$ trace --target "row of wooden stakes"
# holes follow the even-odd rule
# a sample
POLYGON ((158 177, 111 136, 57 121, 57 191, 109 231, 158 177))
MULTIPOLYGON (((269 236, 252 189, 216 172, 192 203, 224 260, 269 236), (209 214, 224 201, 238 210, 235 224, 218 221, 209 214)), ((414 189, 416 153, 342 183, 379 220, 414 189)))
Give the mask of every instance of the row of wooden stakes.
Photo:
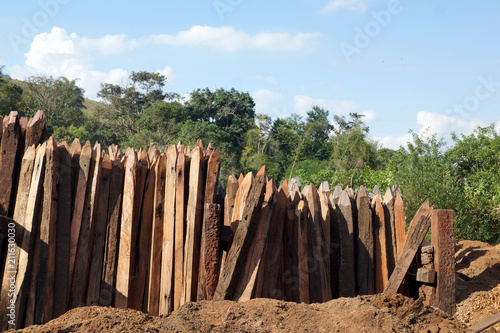
MULTIPOLYGON (((14 246, 3 236, 1 269, 3 273, 0 300, 0 317, 8 317, 10 304, 14 303, 16 328, 49 321, 76 306, 99 305, 138 309, 155 315, 169 313, 187 302, 199 300, 248 300, 259 296, 306 303, 323 302, 341 296, 351 296, 381 292, 388 287, 390 274, 405 243, 403 203, 399 192, 388 189, 383 198, 379 193, 371 199, 363 186, 356 195, 352 189, 337 187, 332 194, 325 181, 318 190, 311 184, 301 191, 298 183, 285 181, 277 188, 273 180, 269 180, 264 166, 255 176, 251 173, 238 179, 230 176, 223 192, 217 187, 221 162, 219 152, 209 145, 205 151, 200 140, 192 150, 181 143, 170 146, 161 154, 154 146, 136 151, 130 148, 123 152, 113 145, 105 153, 99 144, 81 146, 77 139, 70 146, 64 142, 58 145, 52 138, 42 143, 45 131, 43 113, 39 113, 31 120, 22 122, 12 112, 2 128, 0 182, 1 215, 12 217, 16 225, 14 246)), ((8 323, 1 321, 0 329, 11 328, 8 323)))

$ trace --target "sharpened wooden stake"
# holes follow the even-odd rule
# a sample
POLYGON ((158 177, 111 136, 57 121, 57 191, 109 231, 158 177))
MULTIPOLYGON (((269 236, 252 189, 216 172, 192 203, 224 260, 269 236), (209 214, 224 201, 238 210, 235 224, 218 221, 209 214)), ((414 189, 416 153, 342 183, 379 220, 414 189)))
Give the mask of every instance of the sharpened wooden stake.
POLYGON ((385 288, 389 278, 387 258, 387 246, 385 226, 386 228, 384 208, 380 194, 376 194, 372 201, 373 213, 374 246, 375 274, 375 293, 381 293, 385 288))
POLYGON ((298 225, 298 257, 299 263, 298 268, 299 286, 298 284, 300 298, 300 302, 307 304, 311 303, 310 302, 309 292, 309 288, 308 251, 308 244, 307 217, 308 213, 307 204, 305 200, 300 200, 296 207, 296 213, 298 225))
POLYGON ((386 232, 387 248, 388 263, 389 275, 390 276, 395 266, 396 261, 397 257, 397 241, 395 219, 394 206, 395 200, 392 191, 390 187, 388 187, 384 196, 383 200, 385 215, 386 232))
POLYGON ((406 236, 405 224, 404 205, 401 195, 399 191, 397 191, 396 198, 394 204, 395 226, 396 231, 397 259, 402 251, 404 244, 406 236))
POLYGON ((369 198, 365 187, 361 186, 356 200, 358 225, 358 235, 356 244, 357 248, 357 295, 369 295, 375 293, 374 251, 374 239, 372 219, 372 215, 369 198))
POLYGON ((181 303, 184 281, 184 248, 186 225, 186 214, 189 178, 189 174, 190 158, 185 155, 184 151, 180 150, 177 159, 175 189, 176 196, 175 207, 175 239, 174 260, 175 258, 174 271, 175 280, 174 283, 174 305, 173 309, 175 310, 179 307, 181 303))
POLYGON ((347 190, 344 190, 341 195, 339 201, 339 237, 340 241, 339 276, 339 297, 356 297, 356 268, 355 253, 354 249, 355 245, 355 228, 352 210, 351 200, 347 190))

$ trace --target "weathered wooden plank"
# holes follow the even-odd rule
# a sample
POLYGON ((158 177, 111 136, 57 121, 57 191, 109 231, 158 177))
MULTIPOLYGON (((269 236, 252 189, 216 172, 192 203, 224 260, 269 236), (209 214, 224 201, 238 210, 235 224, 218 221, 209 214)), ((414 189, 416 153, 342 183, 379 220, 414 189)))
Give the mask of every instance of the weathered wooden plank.
POLYGON ((431 222, 431 240, 434 247, 434 266, 438 277, 436 287, 434 303, 437 307, 449 314, 454 315, 456 307, 455 300, 455 249, 454 226, 454 210, 435 210, 432 215, 431 222))
POLYGON ((306 200, 308 204, 309 213, 308 216, 308 226, 309 240, 313 246, 308 248, 312 250, 314 261, 314 265, 309 265, 310 283, 310 297, 311 302, 325 302, 331 299, 330 279, 329 272, 327 272, 325 262, 326 258, 323 247, 324 241, 324 233, 321 221, 321 207, 320 198, 315 186, 311 183, 306 194, 306 200), (314 274, 310 274, 312 269, 315 270, 314 274))
POLYGON ((300 200, 296 207, 296 212, 298 228, 298 280, 299 284, 298 285, 300 301, 301 302, 308 304, 310 303, 309 291, 309 287, 308 246, 308 232, 307 230, 308 224, 307 220, 308 212, 307 204, 305 200, 300 200))
MULTIPOLYGON (((234 209, 236 194, 238 190, 239 185, 238 181, 234 175, 230 175, 227 182, 226 187, 226 192, 224 200, 224 212, 223 216, 224 220, 224 227, 231 227, 232 218, 234 209)), ((222 256, 220 268, 221 272, 223 269, 228 250, 228 247, 222 251, 222 256)))
POLYGON ((240 187, 244 179, 244 177, 242 173, 240 173, 238 180, 239 185, 240 187))
POLYGON ((406 235, 405 226, 404 204, 401 195, 399 191, 397 191, 396 198, 394 203, 394 207, 395 227, 396 231, 397 259, 402 251, 404 244, 406 235))
POLYGON ((394 208, 394 204, 395 200, 391 189, 388 187, 384 196, 384 200, 383 200, 385 216, 386 231, 387 251, 389 275, 390 276, 395 266, 396 261, 397 257, 397 247, 396 230, 394 208))
POLYGON ((236 232, 239 223, 242 218, 243 211, 252 186, 254 182, 254 177, 250 171, 239 184, 238 189, 236 193, 235 201, 231 223, 231 228, 234 236, 236 232))
MULTIPOLYGON (((216 203, 217 189, 219 175, 221 163, 220 153, 216 148, 210 155, 208 161, 208 165, 206 174, 205 197, 204 195, 205 200, 205 204, 210 203, 216 203)), ((207 150, 208 153, 208 147, 207 150)))
MULTIPOLYGON (((89 182, 89 178, 92 155, 92 148, 89 141, 87 141, 80 154, 79 161, 79 166, 76 183, 76 187, 74 199, 73 214, 71 223, 69 263, 69 279, 70 283, 69 288, 72 289, 73 279, 73 275, 80 232, 84 210, 85 201, 87 189, 87 183, 89 182)), ((72 306, 69 302, 68 306, 71 308, 72 306)))
POLYGON ((90 269, 90 263, 93 245, 93 235, 96 215, 99 198, 99 194, 98 189, 101 176, 101 166, 102 157, 100 145, 96 143, 92 151, 89 172, 89 178, 87 184, 87 188, 85 192, 85 203, 83 207, 83 212, 73 272, 69 303, 72 308, 85 305, 87 297, 87 288, 90 269))
POLYGON ((267 175, 264 165, 258 172, 247 199, 243 212, 242 218, 237 229, 233 240, 233 244, 229 250, 224 269, 220 276, 216 291, 214 296, 214 300, 219 300, 232 299, 236 286, 238 280, 242 271, 248 252, 253 240, 259 217, 263 201, 267 175))
POLYGON ((275 292, 277 283, 279 276, 279 267, 282 249, 284 224, 285 223, 287 206, 287 197, 284 188, 281 188, 277 193, 274 200, 274 206, 271 213, 272 215, 271 224, 267 241, 263 252, 261 266, 257 280, 255 295, 256 298, 274 298, 278 296, 275 292))
POLYGON ((358 236, 356 240, 357 254, 357 295, 369 295, 375 293, 374 251, 374 238, 372 219, 372 213, 366 188, 361 186, 356 200, 357 214, 358 236))
POLYGON ((166 152, 166 165, 165 188, 165 204, 163 228, 162 259, 161 271, 160 302, 159 311, 160 315, 167 314, 173 311, 174 295, 174 273, 175 223, 176 178, 177 146, 170 145, 166 152))
POLYGON ((299 193, 301 190, 301 185, 300 180, 298 176, 296 176, 292 178, 289 183, 289 194, 290 194, 296 189, 298 189, 299 193))
POLYGON ((398 292, 412 262, 431 225, 431 218, 433 211, 433 207, 431 207, 417 220, 414 219, 408 233, 402 253, 390 278, 383 292, 385 294, 398 292))
MULTIPOLYGON (((15 249, 14 259, 11 256, 11 245, 7 248, 9 249, 4 272, 0 293, 0 318, 8 318, 5 320, 0 321, 0 331, 4 331, 10 328, 15 328, 14 325, 9 324, 9 321, 15 322, 16 316, 10 316, 10 310, 8 307, 11 299, 13 299, 12 295, 9 296, 12 279, 14 276, 14 283, 16 280, 16 275, 22 275, 26 273, 26 266, 19 266, 20 258, 22 252, 28 253, 29 247, 21 247, 29 245, 29 241, 31 230, 26 229, 25 220, 26 210, 28 202, 36 152, 34 145, 29 147, 24 154, 21 165, 20 172, 20 176, 13 218, 15 222, 19 225, 19 230, 16 230, 16 240, 18 240, 15 249)), ((14 296, 19 298, 19 291, 16 287, 14 296)))
POLYGON ((333 197, 333 202, 336 204, 338 204, 339 199, 343 191, 342 186, 339 184, 337 184, 332 195, 333 197))
POLYGON ((380 194, 376 194, 372 200, 373 214, 372 216, 373 220, 374 240, 375 280, 375 293, 381 293, 385 288, 389 278, 387 258, 387 245, 385 228, 386 226, 384 208, 380 194))
MULTIPOLYGON (((18 115, 16 111, 11 111, 8 117, 7 123, 3 130, 1 145, 0 162, 0 215, 11 217, 14 209, 14 196, 16 192, 14 188, 15 184, 14 180, 19 167, 17 164, 19 148, 21 144, 21 136, 18 115)), ((4 242, 2 237, 0 237, 0 263, 3 263, 3 257, 4 242)))
POLYGON ((339 220, 340 210, 337 204, 339 198, 335 199, 332 193, 328 198, 329 203, 332 213, 331 212, 330 235, 330 274, 331 286, 332 298, 339 298, 339 253, 340 249, 339 228, 339 220))
POLYGON ((295 208, 302 196, 300 192, 300 182, 297 177, 293 184, 286 181, 283 182, 282 187, 287 197, 286 217, 285 218, 282 245, 282 267, 283 271, 281 275, 282 279, 283 296, 284 300, 298 302, 300 298, 298 287, 298 269, 298 245, 296 240, 298 239, 298 227, 295 212, 295 208))
POLYGON ((242 301, 248 301, 253 297, 255 289, 255 284, 265 246, 269 232, 270 223, 272 215, 272 211, 274 206, 274 197, 276 192, 276 188, 272 180, 267 182, 259 219, 257 225, 252 243, 248 251, 247 257, 233 296, 233 300, 242 301))
POLYGON ((469 332, 470 333, 476 333, 481 332, 490 327, 500 322, 500 312, 478 323, 473 325, 468 328, 469 332))
POLYGON ((29 120, 28 125, 25 136, 25 149, 32 145, 37 146, 45 141, 46 123, 44 114, 42 110, 38 110, 34 117, 29 120))
POLYGON ((36 154, 27 204, 24 219, 23 225, 25 229, 23 236, 19 258, 19 269, 16 276, 16 284, 15 288, 16 298, 16 329, 24 327, 25 323, 29 324, 33 323, 33 311, 27 307, 30 292, 32 269, 35 262, 37 262, 35 247, 35 241, 39 234, 40 221, 43 198, 43 187, 45 168, 45 161, 46 143, 44 143, 36 149, 36 154))
POLYGON ((104 249, 106 237, 107 222, 110 190, 110 181, 112 168, 112 164, 108 154, 104 154, 102 159, 101 178, 97 190, 99 193, 99 204, 96 212, 92 254, 89 271, 89 278, 86 304, 90 306, 99 305, 104 255, 104 249))
POLYGON ((135 263, 135 272, 134 277, 131 281, 133 291, 129 296, 128 307, 136 310, 141 311, 144 303, 144 299, 147 295, 146 289, 149 267, 151 252, 152 234, 154 202, 155 178, 155 170, 158 158, 155 150, 147 157, 152 157, 151 163, 144 186, 141 213, 138 226, 135 263))
POLYGON ((118 249, 118 257, 116 277, 116 284, 115 307, 127 308, 128 304, 129 290, 129 284, 130 280, 133 276, 133 264, 135 263, 136 231, 134 218, 137 214, 136 212, 138 208, 135 205, 135 200, 137 188, 137 173, 138 163, 137 154, 133 149, 129 148, 126 153, 126 158, 123 190, 120 232, 120 239, 118 249))
POLYGON ((173 309, 176 310, 179 306, 181 302, 184 282, 184 246, 186 226, 186 214, 189 177, 189 164, 190 158, 185 155, 184 151, 180 151, 177 158, 175 188, 176 201, 175 202, 175 226, 174 271, 174 304, 173 309))
POLYGON ((220 234, 222 222, 221 209, 220 204, 210 203, 206 203, 204 207, 202 239, 200 253, 200 265, 198 283, 197 300, 212 300, 216 289, 219 275, 219 261, 220 257, 219 253, 220 247, 220 234))
POLYGON ((184 254, 184 281, 183 292, 181 298, 181 305, 190 301, 196 301, 198 271, 199 267, 199 249, 201 233, 202 203, 204 176, 203 166, 204 164, 204 157, 202 148, 198 146, 192 150, 191 157, 189 179, 189 184, 188 201, 186 213, 186 228, 184 254))
POLYGON ((161 267, 163 239, 163 220, 165 191, 165 169, 166 167, 164 155, 160 155, 154 168, 155 178, 154 198, 153 207, 154 210, 153 215, 152 237, 151 246, 151 255, 149 269, 149 278, 148 307, 148 313, 152 315, 159 315, 159 299, 160 293, 161 267))
MULTIPOLYGON (((331 248, 331 222, 333 210, 329 202, 328 198, 330 194, 328 184, 326 181, 321 184, 322 189, 328 189, 324 191, 319 191, 320 207, 320 220, 323 232, 322 237, 322 242, 323 262, 327 273, 327 277, 328 289, 332 290, 331 289, 331 248)), ((332 297, 330 291, 330 299, 332 297)))
POLYGON ((120 156, 117 152, 110 148, 110 157, 112 165, 110 180, 110 190, 108 206, 108 212, 104 253, 102 279, 101 284, 99 305, 106 306, 114 305, 114 296, 116 292, 115 286, 116 280, 116 272, 119 249, 122 201, 124 181, 124 170, 125 158, 120 156))
POLYGON ((356 296, 356 262, 354 246, 355 246, 355 227, 352 206, 348 191, 344 190, 339 199, 339 238, 340 242, 339 263, 339 297, 352 297, 356 296))

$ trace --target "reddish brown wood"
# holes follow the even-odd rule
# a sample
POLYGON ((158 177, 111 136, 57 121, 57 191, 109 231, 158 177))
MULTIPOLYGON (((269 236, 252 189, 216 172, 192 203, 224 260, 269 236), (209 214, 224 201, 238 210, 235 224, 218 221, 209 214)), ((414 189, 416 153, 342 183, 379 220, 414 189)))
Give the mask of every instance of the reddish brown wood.
MULTIPOLYGON (((221 164, 221 160, 220 155, 218 149, 214 149, 209 155, 208 164, 206 175, 205 196, 204 195, 205 200, 205 204, 210 203, 216 203, 218 181, 220 168, 221 164)), ((211 147, 210 143, 208 147, 211 147)), ((207 147, 207 153, 209 151, 207 147)))
POLYGON ((101 284, 99 305, 108 306, 114 305, 114 296, 116 292, 115 286, 117 262, 119 250, 119 246, 121 217, 122 197, 124 181, 124 166, 125 158, 122 158, 118 152, 110 148, 110 157, 112 165, 110 180, 110 192, 108 206, 108 212, 106 234, 104 252, 102 279, 101 284))
POLYGON ((112 164, 109 155, 105 154, 102 159, 102 164, 99 186, 97 190, 99 193, 99 202, 95 219, 95 227, 94 231, 92 255, 90 263, 88 289, 86 303, 91 306, 95 305, 99 305, 103 268, 104 250, 106 235, 109 199, 110 193, 110 181, 112 168, 112 164))
POLYGON ((335 199, 332 193, 328 198, 328 199, 332 212, 331 216, 330 235, 330 269, 332 298, 339 298, 339 252, 340 248, 339 229, 339 221, 340 209, 337 204, 339 198, 335 199))
POLYGON ((357 210, 357 214, 358 236, 356 240, 357 254, 357 295, 367 295, 375 293, 374 251, 374 238, 371 206, 365 186, 361 186, 357 196, 356 204, 357 210))
MULTIPOLYGON (((19 148, 21 144, 21 136, 18 115, 16 111, 11 111, 8 117, 7 123, 3 130, 1 145, 0 162, 0 215, 7 216, 12 216, 14 208, 14 196, 16 192, 14 188, 15 184, 14 180, 17 176, 19 166, 17 164, 19 148)), ((4 243, 3 238, 0 238, 0 263, 3 263, 3 256, 4 243)))
POLYGON ((175 223, 175 211, 176 189, 176 173, 177 151, 176 145, 170 145, 166 152, 166 165, 165 188, 165 204, 163 232, 161 278, 160 293, 160 304, 159 311, 160 315, 167 314, 173 311, 174 297, 174 271, 175 223))
MULTIPOLYGON (((226 185, 226 193, 224 201, 224 212, 223 216, 224 220, 224 226, 229 227, 230 229, 231 225, 232 219, 235 203, 236 194, 238 190, 239 185, 238 181, 234 175, 230 175, 228 178, 228 181, 226 185)), ((220 269, 222 271, 223 269, 228 250, 227 248, 223 250, 220 269)), ((232 239, 232 233, 231 236, 232 239)))
POLYGON ((38 110, 34 117, 29 120, 28 125, 25 136, 25 149, 32 145, 39 145, 45 141, 46 123, 44 114, 42 110, 38 110))
POLYGON ((152 315, 159 315, 159 301, 160 291, 161 269, 161 265, 163 238, 163 218, 165 191, 165 169, 166 167, 164 155, 159 155, 155 168, 155 187, 154 192, 152 237, 151 248, 151 257, 150 261, 148 303, 148 313, 152 315))
POLYGON ((181 302, 184 282, 184 246, 186 226, 186 212, 189 177, 189 157, 186 157, 184 151, 180 151, 177 158, 176 173, 176 178, 175 182, 176 186, 175 191, 176 196, 175 207, 176 212, 175 217, 175 228, 174 271, 174 311, 178 308, 181 302))
POLYGON ((400 193, 398 190, 396 197, 394 205, 395 225, 396 232, 397 258, 398 258, 402 251, 406 236, 405 225, 404 204, 400 193))
POLYGON ((251 189, 244 208, 242 218, 236 231, 231 248, 229 251, 224 268, 220 276, 216 291, 214 296, 214 300, 232 299, 237 283, 243 269, 248 252, 253 240, 259 217, 263 201, 267 175, 264 165, 257 174, 254 184, 251 189))
POLYGON ((309 274, 308 257, 309 259, 308 250, 308 232, 307 230, 308 224, 307 220, 308 212, 307 204, 305 200, 300 200, 296 207, 296 212, 298 227, 298 278, 299 276, 298 283, 299 282, 298 286, 300 298, 300 302, 308 304, 310 303, 309 290, 309 274))
POLYGON ((373 216, 374 239, 375 281, 375 293, 381 293, 385 288, 389 278, 387 259, 387 252, 386 245, 387 247, 385 227, 386 227, 384 210, 380 194, 376 194, 372 201, 373 211, 373 216))
POLYGON ((234 236, 235 234, 239 223, 242 218, 242 216, 246 200, 252 187, 254 182, 254 176, 250 171, 239 184, 238 191, 237 189, 235 200, 235 204, 233 209, 233 213, 231 223, 231 228, 234 236))
POLYGON ((454 226, 454 210, 436 210, 432 212, 431 225, 431 231, 432 243, 434 247, 434 266, 438 277, 436 287, 434 305, 450 315, 454 315, 456 307, 455 300, 455 249, 454 226))
POLYGON ((186 228, 184 254, 184 285, 181 300, 181 305, 188 302, 196 300, 198 271, 199 267, 199 249, 201 233, 202 203, 204 176, 203 168, 204 162, 204 156, 202 148, 198 146, 192 150, 191 157, 189 179, 189 184, 188 201, 186 215, 186 228))
POLYGON ((418 220, 414 219, 411 226, 410 226, 402 253, 390 278, 384 290, 384 294, 395 293, 399 290, 414 258, 424 239, 431 225, 431 218, 433 211, 433 206, 422 214, 418 220))
POLYGON ((252 244, 250 246, 246 260, 233 296, 233 300, 242 301, 248 301, 253 297, 255 290, 255 284, 265 246, 269 232, 270 223, 272 215, 272 211, 274 206, 274 199, 276 188, 272 180, 267 182, 263 201, 260 214, 252 244))
POLYGON ((198 300, 212 300, 216 290, 219 274, 219 264, 220 234, 222 218, 220 205, 213 203, 206 203, 205 205, 203 219, 204 218, 200 254, 200 266, 197 297, 198 300))

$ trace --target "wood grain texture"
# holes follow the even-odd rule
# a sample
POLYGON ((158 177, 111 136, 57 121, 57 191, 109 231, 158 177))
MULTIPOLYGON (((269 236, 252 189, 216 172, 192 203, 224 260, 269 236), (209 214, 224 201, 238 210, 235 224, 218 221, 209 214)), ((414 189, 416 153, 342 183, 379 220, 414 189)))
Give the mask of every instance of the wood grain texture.
POLYGON ((231 222, 231 228, 234 236, 235 234, 239 223, 242 218, 242 216, 246 200, 249 195, 250 190, 254 182, 254 176, 250 171, 243 179, 241 174, 240 176, 241 182, 236 193, 235 202, 231 222))
POLYGON ((456 309, 455 298, 455 248, 454 225, 454 210, 434 210, 431 219, 431 240, 434 247, 434 266, 438 277, 436 285, 435 298, 433 303, 440 309, 450 315, 454 315, 456 309))
POLYGON ((166 165, 165 188, 165 204, 163 230, 162 257, 160 295, 160 302, 159 311, 160 315, 167 314, 173 311, 174 297, 174 273, 175 223, 176 177, 177 149, 175 145, 170 145, 166 152, 166 165))
POLYGON ((21 250, 19 260, 19 269, 16 276, 16 284, 15 288, 16 298, 16 329, 23 328, 25 324, 31 324, 34 320, 34 303, 31 303, 31 309, 28 309, 27 305, 30 293, 32 270, 34 263, 37 262, 35 245, 35 241, 38 236, 40 224, 43 196, 43 184, 45 169, 45 158, 46 142, 37 147, 28 200, 23 223, 25 230, 21 244, 21 250))
POLYGON ((189 179, 188 201, 186 213, 186 228, 184 254, 184 281, 183 292, 181 298, 181 305, 188 302, 196 300, 197 283, 199 264, 199 249, 201 234, 202 203, 204 176, 203 168, 204 162, 204 156, 202 148, 197 145, 191 153, 191 157, 189 179))
POLYGON ((46 120, 44 114, 42 110, 38 110, 33 118, 29 119, 28 125, 25 136, 25 149, 32 145, 36 146, 44 142, 45 140, 46 124, 46 120))
POLYGON ((90 306, 99 305, 102 277, 105 246, 109 203, 111 174, 112 170, 112 164, 109 155, 105 154, 102 159, 100 180, 98 189, 99 195, 99 203, 96 211, 92 253, 89 271, 89 277, 86 304, 90 306))
POLYGON ((383 292, 385 294, 398 292, 414 258, 426 235, 431 225, 431 218, 433 211, 433 207, 431 207, 422 214, 418 220, 414 219, 408 233, 402 253, 390 278, 383 292))
POLYGON ((126 153, 125 173, 124 178, 122 208, 121 215, 120 236, 118 254, 118 259, 116 273, 116 285, 115 306, 121 308, 127 308, 128 304, 129 286, 130 280, 133 276, 133 262, 132 253, 135 253, 136 228, 134 228, 134 217, 136 214, 137 207, 134 205, 137 187, 137 154, 133 149, 129 148, 126 153))
MULTIPOLYGON (((20 282, 16 282, 16 279, 26 278, 27 264, 27 256, 30 251, 29 247, 31 236, 31 228, 25 221, 26 211, 28 203, 36 153, 34 145, 29 147, 24 154, 21 165, 19 182, 13 217, 13 219, 20 227, 16 232, 16 240, 15 255, 12 262, 9 250, 5 268, 0 294, 0 312, 1 318, 7 318, 10 297, 9 296, 11 281, 13 276, 16 284, 15 291, 15 297, 19 300, 19 290, 17 283, 23 284, 20 282), (22 266, 20 266, 21 257, 24 257, 22 266)), ((14 328, 14 325, 8 325, 7 319, 0 321, 0 331, 4 331, 10 328, 14 328)), ((16 312, 17 316, 20 313, 16 312)))
POLYGON ((264 165, 259 171, 252 186, 244 207, 242 217, 234 237, 233 242, 228 254, 224 268, 220 276, 216 291, 214 296, 214 300, 219 300, 232 299, 236 287, 245 263, 246 258, 254 237, 257 226, 261 208, 264 197, 264 193, 267 181, 267 173, 264 165))
MULTIPOLYGON (((21 135, 18 115, 16 111, 11 111, 8 117, 6 125, 3 129, 1 144, 0 159, 0 215, 5 216, 11 216, 14 209, 14 196, 16 192, 14 188, 15 184, 14 180, 18 171, 19 171, 17 163, 18 157, 18 152, 21 145, 21 135)), ((4 247, 3 238, 0 236, 0 264, 4 256, 2 252, 4 247)))
POLYGON ((255 285, 258 272, 263 258, 264 248, 268 237, 270 224, 272 216, 272 211, 274 207, 274 197, 276 193, 276 188, 272 180, 267 182, 263 201, 253 240, 248 252, 246 260, 233 296, 233 300, 238 301, 248 301, 253 297, 255 290, 255 285))
POLYGON ((387 258, 389 273, 390 276, 396 264, 397 254, 397 246, 396 229, 394 208, 394 204, 395 200, 392 191, 390 187, 388 187, 385 194, 383 198, 384 209, 385 215, 386 233, 387 249, 387 258))
POLYGON ((200 263, 198 283, 197 300, 212 300, 216 290, 219 274, 219 263, 220 257, 219 253, 220 249, 220 234, 222 223, 222 214, 220 205, 213 203, 206 203, 204 207, 202 239, 200 253, 200 263))
MULTIPOLYGON (((227 182, 226 187, 226 194, 224 198, 224 204, 223 225, 230 228, 231 226, 232 219, 235 203, 236 194, 238 190, 239 185, 238 181, 234 175, 230 175, 227 182)), ((220 268, 221 272, 223 269, 228 250, 228 248, 224 248, 222 252, 221 264, 220 268)), ((232 232, 231 234, 231 238, 226 246, 230 245, 232 237, 232 232)))
POLYGON ((402 251, 404 244, 406 236, 404 208, 404 204, 401 195, 399 191, 397 191, 396 198, 394 204, 395 225, 396 233, 396 243, 397 247, 396 252, 397 253, 396 257, 398 258, 402 251))
POLYGON ((381 293, 385 288, 389 278, 387 258, 387 247, 385 227, 386 228, 384 208, 380 194, 376 194, 372 200, 373 214, 374 245, 375 277, 375 293, 381 293))
POLYGON ((112 165, 110 181, 110 192, 108 206, 108 213, 103 264, 102 280, 101 283, 99 304, 103 306, 110 306, 114 305, 114 297, 116 293, 115 285, 116 281, 116 271, 119 248, 121 217, 122 199, 124 180, 124 171, 125 157, 123 157, 116 151, 110 148, 109 153, 112 165))
POLYGON ((375 293, 374 251, 374 239, 372 219, 372 213, 366 188, 361 186, 356 200, 357 214, 358 236, 356 239, 357 255, 357 295, 369 295, 375 293))
POLYGON ((351 200, 349 196, 348 191, 344 190, 339 199, 339 237, 340 241, 339 264, 339 297, 352 297, 356 296, 356 262, 354 246, 355 246, 355 229, 352 206, 351 200))
POLYGON ((296 207, 296 212, 298 227, 298 272, 299 282, 298 286, 300 298, 300 302, 308 304, 310 303, 309 290, 309 276, 308 257, 309 259, 308 250, 308 232, 307 230, 308 224, 307 220, 308 212, 307 204, 305 200, 300 200, 296 207))
POLYGON ((184 252, 186 224, 186 214, 189 177, 189 172, 190 158, 185 155, 184 151, 180 151, 177 158, 176 170, 175 193, 176 196, 175 207, 176 212, 175 217, 175 226, 174 273, 174 302, 173 309, 176 310, 179 306, 181 302, 184 282, 184 252))
POLYGON ((339 253, 340 249, 339 228, 339 220, 340 210, 337 204, 339 198, 335 199, 332 193, 328 198, 329 204, 332 211, 331 215, 330 234, 330 274, 331 286, 332 298, 339 298, 339 253))

